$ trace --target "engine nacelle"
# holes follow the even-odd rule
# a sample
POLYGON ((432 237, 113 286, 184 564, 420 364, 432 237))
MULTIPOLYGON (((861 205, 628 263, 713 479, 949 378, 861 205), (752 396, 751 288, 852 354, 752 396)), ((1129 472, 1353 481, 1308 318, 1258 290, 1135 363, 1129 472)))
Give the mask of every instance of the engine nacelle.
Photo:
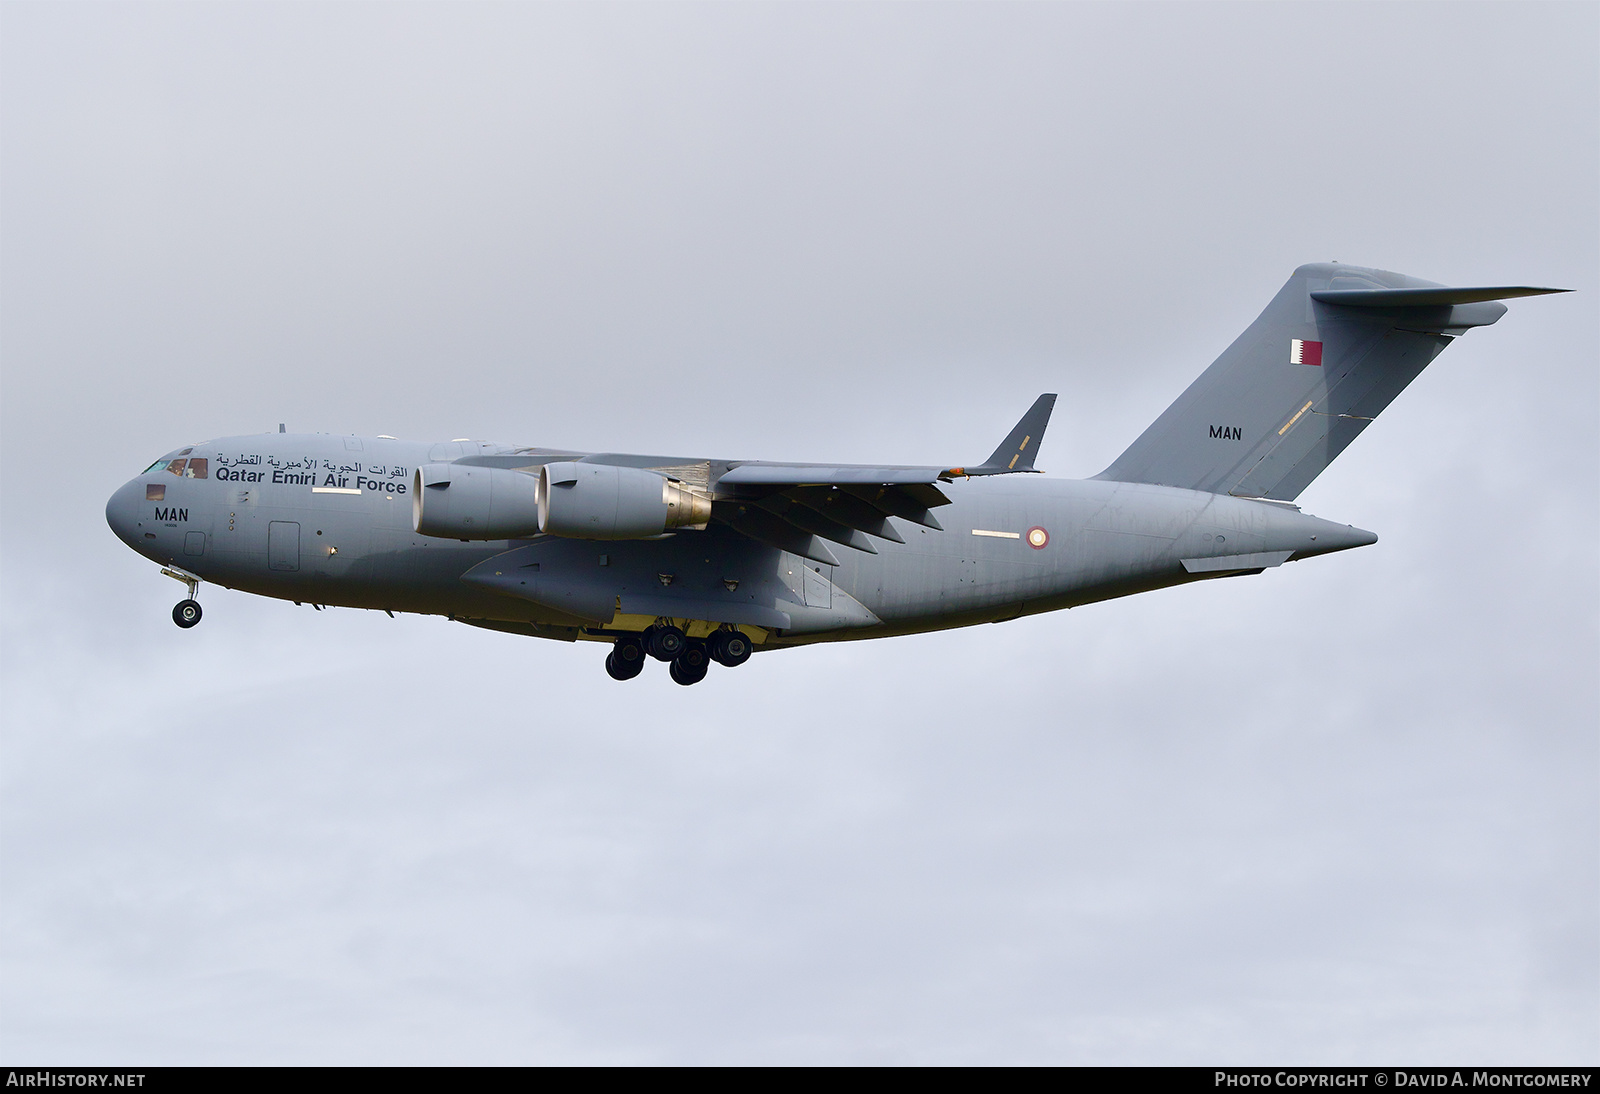
POLYGON ((543 533, 569 538, 617 540, 649 538, 675 528, 705 529, 711 515, 711 499, 650 470, 582 462, 550 463, 542 468, 538 480, 538 528, 543 533))
POLYGON ((539 532, 539 477, 529 472, 449 463, 433 463, 419 466, 413 478, 413 526, 418 533, 435 537, 474 540, 493 540, 531 537, 539 532))

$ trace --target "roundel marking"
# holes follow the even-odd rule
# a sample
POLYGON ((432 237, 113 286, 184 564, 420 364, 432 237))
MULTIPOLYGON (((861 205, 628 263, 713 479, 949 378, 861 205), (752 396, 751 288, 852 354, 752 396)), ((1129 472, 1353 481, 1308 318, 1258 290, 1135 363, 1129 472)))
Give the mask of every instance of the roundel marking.
POLYGON ((1028 531, 1026 537, 1028 544, 1035 550, 1043 549, 1049 542, 1049 533, 1044 528, 1035 526, 1028 531))

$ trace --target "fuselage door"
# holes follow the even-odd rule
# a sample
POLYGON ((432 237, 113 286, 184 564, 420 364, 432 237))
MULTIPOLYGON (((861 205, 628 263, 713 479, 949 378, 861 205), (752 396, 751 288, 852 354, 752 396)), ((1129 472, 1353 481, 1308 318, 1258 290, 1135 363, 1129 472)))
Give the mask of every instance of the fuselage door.
POLYGON ((274 521, 269 523, 268 536, 268 547, 269 569, 276 571, 297 571, 300 567, 299 540, 300 526, 298 522, 274 521))

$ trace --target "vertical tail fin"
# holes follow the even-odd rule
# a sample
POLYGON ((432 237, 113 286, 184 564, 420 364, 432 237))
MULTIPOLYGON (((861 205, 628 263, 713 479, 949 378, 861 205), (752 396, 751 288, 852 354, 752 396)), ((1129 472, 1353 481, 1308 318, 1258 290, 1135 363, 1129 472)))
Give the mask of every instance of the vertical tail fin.
POLYGON ((1302 265, 1252 325, 1097 479, 1163 484, 1239 496, 1292 500, 1456 337, 1472 327, 1494 324, 1507 310, 1498 300, 1567 290, 1524 287, 1453 288, 1386 271, 1332 264, 1302 265))

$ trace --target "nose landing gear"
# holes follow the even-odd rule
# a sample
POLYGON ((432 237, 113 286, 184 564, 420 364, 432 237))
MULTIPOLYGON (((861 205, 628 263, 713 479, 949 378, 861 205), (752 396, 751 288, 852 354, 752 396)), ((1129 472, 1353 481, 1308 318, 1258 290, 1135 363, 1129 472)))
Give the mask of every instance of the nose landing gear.
POLYGON ((173 621, 179 627, 185 629, 191 628, 198 624, 202 617, 202 609, 196 598, 200 582, 198 577, 188 572, 165 567, 161 570, 162 574, 184 583, 188 591, 188 597, 176 605, 172 612, 173 621))

